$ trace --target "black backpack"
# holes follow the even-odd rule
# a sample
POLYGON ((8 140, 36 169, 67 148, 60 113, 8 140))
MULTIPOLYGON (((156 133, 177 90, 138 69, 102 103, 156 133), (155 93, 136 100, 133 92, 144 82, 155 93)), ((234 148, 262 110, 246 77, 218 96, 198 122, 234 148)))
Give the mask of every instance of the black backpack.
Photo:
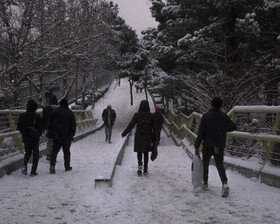
POLYGON ((143 119, 140 123, 139 128, 138 126, 138 131, 140 135, 148 135, 152 132, 150 131, 151 129, 151 124, 150 120, 146 119, 143 119))

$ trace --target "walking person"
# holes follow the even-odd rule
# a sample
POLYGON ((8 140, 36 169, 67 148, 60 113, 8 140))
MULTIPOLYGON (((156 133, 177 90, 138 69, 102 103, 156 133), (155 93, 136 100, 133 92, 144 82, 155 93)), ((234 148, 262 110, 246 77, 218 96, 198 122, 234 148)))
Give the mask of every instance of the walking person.
POLYGON ((211 106, 213 107, 206 113, 202 117, 197 138, 195 142, 195 154, 199 156, 199 149, 201 142, 203 145, 202 153, 203 159, 203 189, 208 191, 208 183, 209 163, 212 156, 214 156, 216 167, 218 171, 222 184, 222 197, 228 197, 230 189, 228 185, 228 181, 225 170, 223 162, 224 162, 224 151, 226 140, 226 134, 237 129, 236 124, 224 113, 220 111, 223 103, 222 98, 216 97, 212 99, 211 106))
POLYGON ((30 99, 27 103, 27 108, 26 112, 25 112, 19 116, 19 119, 17 125, 17 129, 21 132, 25 150, 24 160, 23 162, 22 173, 23 175, 27 175, 27 165, 32 154, 33 156, 32 167, 31 169, 30 176, 35 176, 39 174, 37 174, 37 170, 39 159, 39 143, 40 137, 43 131, 43 124, 41 116, 35 112, 37 111, 38 105, 34 100, 30 99))
POLYGON ((140 176, 144 172, 144 175, 148 175, 148 168, 149 154, 152 150, 152 145, 155 140, 154 133, 153 115, 150 111, 150 109, 149 104, 147 100, 142 100, 140 103, 139 112, 135 113, 132 119, 127 127, 123 132, 121 135, 124 137, 133 129, 136 124, 136 128, 134 144, 134 150, 137 154, 138 165, 138 169, 137 174, 140 176), (143 156, 144 158, 144 170, 143 169, 143 156))
POLYGON ((51 116, 50 128, 47 137, 53 139, 53 145, 51 154, 50 167, 50 173, 55 175, 56 171, 55 168, 57 155, 61 147, 63 148, 64 159, 64 163, 65 171, 69 171, 72 170, 70 163, 71 154, 70 149, 71 143, 76 132, 76 122, 74 114, 68 107, 68 102, 64 97, 60 102, 59 108, 55 109, 51 116))
MULTIPOLYGON (((43 109, 42 116, 44 127, 44 129, 48 134, 50 127, 51 116, 53 112, 57 107, 57 98, 55 95, 51 95, 49 101, 49 105, 48 105, 43 109)), ((50 160, 50 157, 52 149, 53 140, 54 139, 47 137, 47 142, 46 159, 49 160, 50 160)))
POLYGON ((155 131, 156 145, 158 145, 160 141, 161 135, 161 131, 163 124, 164 121, 162 113, 160 112, 160 108, 156 108, 156 110, 154 114, 154 119, 155 131))
POLYGON ((116 119, 116 115, 115 110, 113 110, 111 105, 109 104, 108 104, 106 109, 103 110, 102 116, 103 122, 104 120, 105 133, 106 139, 105 137, 105 142, 111 143, 111 139, 112 131, 113 126, 116 119))

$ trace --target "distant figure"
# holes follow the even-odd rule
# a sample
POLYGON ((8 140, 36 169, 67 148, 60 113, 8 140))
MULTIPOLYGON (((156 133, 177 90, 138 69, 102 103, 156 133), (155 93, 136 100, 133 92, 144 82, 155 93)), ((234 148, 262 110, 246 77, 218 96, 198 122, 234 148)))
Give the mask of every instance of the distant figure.
POLYGON ((45 96, 46 102, 50 102, 50 99, 52 95, 52 91, 48 90, 47 92, 46 90, 45 96))
POLYGON ((201 121, 197 138, 195 144, 195 154, 199 156, 199 148, 201 143, 203 142, 203 147, 202 151, 203 159, 203 184, 202 188, 205 190, 208 190, 208 183, 209 163, 212 156, 214 156, 215 161, 216 165, 222 184, 222 197, 227 197, 229 193, 228 181, 223 163, 224 161, 224 151, 226 140, 226 134, 237 129, 236 124, 224 113, 220 111, 223 103, 222 98, 216 97, 212 99, 211 106, 213 107, 207 113, 203 115, 201 121))
MULTIPOLYGON (((51 116, 53 112, 57 107, 57 98, 55 95, 51 95, 50 99, 49 100, 49 105, 48 105, 43 109, 42 116, 44 127, 45 132, 46 130, 46 134, 48 133, 50 128, 51 116)), ((49 160, 50 160, 50 157, 52 149, 53 139, 47 137, 47 146, 46 159, 49 160)))
POLYGON ((25 149, 24 162, 23 161, 22 173, 23 175, 27 175, 27 166, 30 158, 33 153, 33 158, 32 167, 31 171, 30 176, 34 176, 38 175, 37 172, 38 163, 39 159, 39 143, 40 137, 43 131, 43 124, 41 116, 35 112, 37 111, 38 105, 34 100, 30 99, 27 103, 27 108, 26 112, 25 112, 19 116, 19 119, 17 124, 17 128, 20 132, 22 135, 22 137, 25 149))
POLYGON ((160 108, 156 108, 156 112, 154 114, 154 118, 155 132, 156 144, 158 145, 160 141, 161 135, 161 131, 163 124, 164 121, 162 113, 160 112, 160 108))
POLYGON ((65 171, 69 171, 73 169, 70 165, 70 161, 71 155, 70 150, 71 142, 76 132, 76 122, 74 114, 68 107, 68 102, 65 98, 60 101, 60 107, 54 110, 51 116, 50 128, 47 137, 53 139, 53 145, 51 154, 50 169, 50 174, 55 174, 56 172, 55 168, 57 155, 61 147, 63 148, 64 158, 64 163, 65 171))
POLYGON ((249 124, 245 123, 243 127, 243 131, 246 132, 256 133, 258 131, 259 127, 259 120, 257 119, 252 119, 252 120, 249 124))
POLYGON ((123 132, 121 135, 124 137, 133 129, 136 124, 136 128, 134 144, 134 152, 137 152, 138 165, 138 169, 137 173, 139 176, 142 175, 143 169, 143 163, 142 159, 144 154, 144 175, 148 175, 148 168, 149 154, 152 150, 152 144, 155 140, 154 133, 153 114, 150 111, 150 109, 149 104, 147 100, 142 100, 140 104, 139 111, 135 113, 132 119, 127 127, 123 132))
POLYGON ((112 131, 113 126, 116 119, 116 115, 115 110, 113 110, 111 105, 109 104, 108 104, 106 109, 104 109, 102 114, 102 118, 104 122, 105 129, 105 133, 106 139, 105 137, 105 142, 111 143, 111 139, 112 131))

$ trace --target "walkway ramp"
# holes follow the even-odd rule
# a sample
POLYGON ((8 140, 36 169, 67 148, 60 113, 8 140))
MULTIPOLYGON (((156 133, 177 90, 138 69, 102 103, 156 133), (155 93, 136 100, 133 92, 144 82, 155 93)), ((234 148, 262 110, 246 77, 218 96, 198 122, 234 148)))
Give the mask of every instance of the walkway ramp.
POLYGON ((95 181, 100 175, 101 171, 105 173, 115 165, 115 159, 118 155, 117 145, 122 141, 121 134, 134 114, 138 110, 139 102, 145 98, 143 94, 134 94, 134 106, 129 106, 129 86, 128 82, 122 82, 120 86, 111 89, 100 102, 96 105, 95 116, 99 116, 109 102, 117 112, 117 121, 113 130, 112 144, 105 143, 104 128, 79 141, 73 143, 71 147, 71 163, 73 170, 69 172, 64 172, 63 157, 62 151, 58 156, 55 176, 49 173, 49 164, 43 158, 39 160, 38 177, 22 176, 19 170, 0 178, 0 202, 1 224, 15 223, 26 224, 32 223, 73 224, 132 224, 174 224, 197 223, 279 223, 280 217, 279 209, 280 205, 280 189, 261 184, 257 179, 250 179, 242 176, 235 171, 227 170, 231 191, 228 198, 221 198, 221 184, 215 166, 210 165, 209 191, 193 190, 191 182, 191 161, 183 149, 174 145, 171 139, 163 131, 158 158, 153 162, 149 161, 149 175, 140 177, 136 174, 137 168, 137 159, 133 149, 134 133, 129 137, 121 165, 117 165, 114 174, 111 187, 106 183, 95 187, 95 181))

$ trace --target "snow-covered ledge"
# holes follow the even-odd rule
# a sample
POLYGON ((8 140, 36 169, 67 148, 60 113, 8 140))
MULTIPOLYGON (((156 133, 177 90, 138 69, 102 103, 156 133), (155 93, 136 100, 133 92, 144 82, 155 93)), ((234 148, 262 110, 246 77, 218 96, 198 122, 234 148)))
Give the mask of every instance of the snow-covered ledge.
MULTIPOLYGON (((257 162, 257 158, 254 160, 247 160, 249 159, 244 160, 241 158, 236 158, 228 156, 224 156, 224 164, 226 168, 231 168, 235 170, 249 178, 253 177, 260 178, 261 182, 271 186, 280 188, 280 168, 274 166, 269 163, 263 164, 263 162, 259 160, 257 162)), ((195 150, 193 145, 186 139, 180 140, 176 138, 176 143, 182 147, 191 159, 194 155, 195 150)), ((215 164, 213 157, 211 160, 211 164, 215 164)), ((173 141, 175 137, 173 136, 173 141)))
MULTIPOLYGON (((0 162, 0 178, 7 174, 9 175, 12 172, 22 167, 24 155, 18 151, 8 156, 10 157, 6 158, 0 162)), ((93 128, 80 132, 75 136, 74 137, 74 142, 86 137, 87 136, 99 130, 103 127, 103 124, 93 128)), ((46 142, 44 142, 40 144, 39 149, 40 157, 42 157, 46 150, 46 142)))
POLYGON ((95 179, 95 187, 99 184, 107 183, 110 187, 112 186, 112 182, 115 171, 115 169, 117 165, 121 165, 124 153, 124 151, 127 145, 129 138, 130 133, 125 137, 120 139, 114 147, 112 151, 117 152, 114 157, 111 158, 111 159, 101 166, 95 179))

